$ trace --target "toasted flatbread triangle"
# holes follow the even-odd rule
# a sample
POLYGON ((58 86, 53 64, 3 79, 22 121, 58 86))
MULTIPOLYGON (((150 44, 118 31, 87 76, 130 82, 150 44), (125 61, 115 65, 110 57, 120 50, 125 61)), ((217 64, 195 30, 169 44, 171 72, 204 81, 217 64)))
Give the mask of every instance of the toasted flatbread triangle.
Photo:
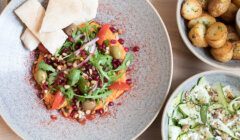
POLYGON ((49 33, 39 33, 39 28, 40 30, 41 25, 45 12, 45 10, 39 2, 38 0, 29 0, 25 2, 25 3, 15 10, 15 12, 17 15, 28 28, 35 37, 47 48, 49 52, 53 54, 63 45, 67 38, 67 35, 61 30, 49 33))
POLYGON ((91 20, 96 17, 98 5, 98 0, 49 0, 49 2, 41 28, 40 32, 51 32, 65 28, 73 23, 75 23, 80 24, 88 21, 91 20))
POLYGON ((25 47, 26 48, 30 50, 31 51, 35 50, 38 46, 40 42, 31 32, 29 29, 26 29, 23 34, 22 33, 21 39, 25 47))

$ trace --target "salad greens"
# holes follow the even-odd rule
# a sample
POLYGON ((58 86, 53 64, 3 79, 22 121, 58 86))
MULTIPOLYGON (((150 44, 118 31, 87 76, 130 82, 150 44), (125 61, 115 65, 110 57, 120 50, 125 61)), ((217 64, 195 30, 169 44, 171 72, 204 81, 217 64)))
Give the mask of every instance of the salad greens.
POLYGON ((230 86, 225 86, 220 83, 218 83, 211 85, 207 82, 205 76, 199 79, 197 84, 189 91, 185 91, 179 94, 175 98, 171 107, 168 113, 169 122, 168 123, 168 135, 170 140, 188 140, 197 139, 202 140, 209 139, 213 140, 232 139, 240 139, 240 96, 234 95, 233 89, 230 88, 230 86))
POLYGON ((41 61, 38 66, 38 68, 42 70, 47 71, 55 72, 55 70, 52 66, 47 64, 43 61, 41 61))

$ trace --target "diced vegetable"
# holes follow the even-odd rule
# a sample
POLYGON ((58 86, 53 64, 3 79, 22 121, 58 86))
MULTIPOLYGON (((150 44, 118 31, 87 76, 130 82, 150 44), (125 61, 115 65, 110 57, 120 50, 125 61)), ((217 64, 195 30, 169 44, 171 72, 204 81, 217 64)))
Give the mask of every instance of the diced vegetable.
POLYGON ((53 111, 55 109, 59 109, 60 105, 61 106, 65 99, 61 91, 58 91, 55 95, 54 100, 52 106, 53 111))
POLYGON ((98 34, 97 35, 97 36, 99 39, 97 43, 100 45, 102 45, 104 41, 108 39, 109 40, 114 39, 115 38, 113 33, 112 33, 110 29, 110 25, 108 24, 104 24, 101 28, 98 34))
POLYGON ((129 84, 122 82, 116 82, 109 86, 109 89, 114 90, 124 90, 125 91, 130 90, 131 86, 129 84))

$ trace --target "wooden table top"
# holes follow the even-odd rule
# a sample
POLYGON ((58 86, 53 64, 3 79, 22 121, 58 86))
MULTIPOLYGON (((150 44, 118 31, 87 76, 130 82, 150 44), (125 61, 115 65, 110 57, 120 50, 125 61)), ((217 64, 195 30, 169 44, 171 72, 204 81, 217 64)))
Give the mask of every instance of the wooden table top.
MULTIPOLYGON (((191 76, 200 72, 202 72, 208 70, 213 70, 214 68, 202 62, 193 55, 187 48, 184 44, 178 32, 176 21, 176 6, 177 0, 150 0, 153 4, 160 14, 168 30, 171 39, 174 59, 173 58, 174 64, 174 68, 172 84, 169 95, 170 95, 177 86, 186 79, 191 76), (189 63, 193 64, 194 65, 189 65, 189 63)), ((158 116, 156 120, 153 123, 138 139, 139 140, 156 139, 161 139, 161 123, 160 125, 162 111, 161 111, 158 116)), ((0 116, 0 139, 9 140, 20 140, 20 139, 7 125, 0 116)), ((6 0, 0 0, 0 10, 6 4, 6 0)))

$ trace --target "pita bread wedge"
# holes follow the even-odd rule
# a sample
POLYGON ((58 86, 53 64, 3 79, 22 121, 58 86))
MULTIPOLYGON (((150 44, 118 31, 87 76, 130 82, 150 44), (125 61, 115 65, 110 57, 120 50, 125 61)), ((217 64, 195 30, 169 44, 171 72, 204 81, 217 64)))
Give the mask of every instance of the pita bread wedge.
POLYGON ((42 6, 38 1, 39 0, 27 0, 25 3, 15 10, 16 15, 17 15, 28 28, 33 34, 46 48, 50 53, 54 54, 64 43, 67 38, 67 36, 62 30, 54 31, 56 32, 44 33, 39 33, 39 30, 41 26, 43 18, 45 14, 45 10, 42 6))
POLYGON ((73 23, 80 24, 91 20, 96 17, 98 5, 98 0, 49 0, 49 3, 46 12, 45 17, 44 17, 40 32, 52 32, 58 30, 63 29, 67 27, 73 23))
POLYGON ((38 46, 40 42, 31 32, 29 29, 26 29, 23 34, 22 33, 21 39, 25 47, 26 48, 30 50, 31 51, 35 50, 38 46))

